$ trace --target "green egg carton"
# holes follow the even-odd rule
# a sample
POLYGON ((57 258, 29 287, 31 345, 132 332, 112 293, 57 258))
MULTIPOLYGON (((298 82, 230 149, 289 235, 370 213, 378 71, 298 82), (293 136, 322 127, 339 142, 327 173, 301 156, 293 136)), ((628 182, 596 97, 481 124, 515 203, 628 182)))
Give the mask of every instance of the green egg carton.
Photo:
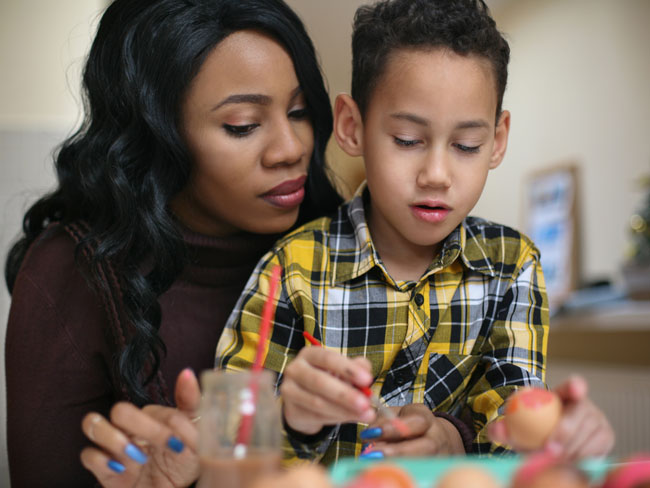
MULTIPOLYGON (((493 475, 502 486, 508 486, 516 470, 522 463, 524 458, 520 456, 469 456, 413 458, 393 458, 385 460, 361 460, 350 458, 341 460, 330 468, 330 476, 335 486, 342 487, 367 468, 378 463, 389 463, 405 469, 412 477, 417 484, 418 488, 434 488, 436 483, 448 470, 463 465, 470 465, 480 467, 493 475)), ((600 459, 590 459, 580 463, 579 466, 591 479, 595 483, 601 482, 605 475, 614 465, 611 461, 600 459)))

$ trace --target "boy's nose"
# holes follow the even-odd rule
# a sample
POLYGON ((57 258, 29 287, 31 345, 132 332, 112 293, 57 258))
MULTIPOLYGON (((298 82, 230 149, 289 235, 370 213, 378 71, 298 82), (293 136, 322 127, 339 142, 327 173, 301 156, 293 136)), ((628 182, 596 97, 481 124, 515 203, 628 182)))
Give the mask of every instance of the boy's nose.
POLYGON ((451 185, 451 173, 450 162, 447 155, 444 151, 435 151, 423 161, 417 176, 417 184, 422 187, 443 188, 449 188, 451 185))
POLYGON ((262 160, 263 165, 270 167, 285 164, 294 164, 302 160, 305 155, 308 148, 305 141, 301 139, 290 121, 287 120, 276 124, 264 153, 262 160))

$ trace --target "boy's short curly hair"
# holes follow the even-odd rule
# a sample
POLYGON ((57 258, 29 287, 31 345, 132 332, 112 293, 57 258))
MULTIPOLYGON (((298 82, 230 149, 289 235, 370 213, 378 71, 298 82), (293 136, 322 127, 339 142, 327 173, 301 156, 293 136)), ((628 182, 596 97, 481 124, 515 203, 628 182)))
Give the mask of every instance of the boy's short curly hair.
POLYGON ((500 114, 507 80, 507 69, 510 53, 509 45, 497 29, 496 24, 483 0, 383 0, 374 4, 360 7, 355 14, 353 30, 352 50, 353 54, 352 96, 364 115, 372 94, 382 76, 391 53, 399 49, 423 49, 438 48, 449 49, 460 55, 473 55, 485 58, 492 66, 496 83, 497 95, 497 118, 500 114))

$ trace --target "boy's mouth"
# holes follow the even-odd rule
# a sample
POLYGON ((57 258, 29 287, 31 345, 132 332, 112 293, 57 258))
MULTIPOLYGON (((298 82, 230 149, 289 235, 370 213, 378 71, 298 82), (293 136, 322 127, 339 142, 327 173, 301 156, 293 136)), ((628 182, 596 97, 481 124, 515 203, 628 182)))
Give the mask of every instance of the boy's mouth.
POLYGON ((412 206, 419 208, 423 210, 428 210, 449 211, 450 207, 444 203, 440 201, 430 200, 432 201, 424 201, 413 204, 412 206))
POLYGON ((438 223, 444 221, 450 212, 451 208, 442 202, 432 201, 425 202, 421 202, 411 205, 412 214, 418 219, 430 223, 438 223))
POLYGON ((420 208, 424 210, 448 210, 448 207, 437 205, 439 206, 421 205, 415 205, 415 207, 420 208))

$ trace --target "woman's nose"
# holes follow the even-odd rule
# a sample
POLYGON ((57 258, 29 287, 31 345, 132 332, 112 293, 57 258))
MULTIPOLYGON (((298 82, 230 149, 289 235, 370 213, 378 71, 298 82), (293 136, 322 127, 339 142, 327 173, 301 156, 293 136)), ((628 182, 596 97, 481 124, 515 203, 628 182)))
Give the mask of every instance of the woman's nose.
MULTIPOLYGON (((289 119, 276 124, 275 130, 272 131, 269 142, 263 157, 263 165, 268 166, 285 165, 294 164, 301 161, 311 146, 308 143, 306 134, 301 134, 298 129, 289 119)), ((311 133, 308 136, 313 137, 311 133)))

